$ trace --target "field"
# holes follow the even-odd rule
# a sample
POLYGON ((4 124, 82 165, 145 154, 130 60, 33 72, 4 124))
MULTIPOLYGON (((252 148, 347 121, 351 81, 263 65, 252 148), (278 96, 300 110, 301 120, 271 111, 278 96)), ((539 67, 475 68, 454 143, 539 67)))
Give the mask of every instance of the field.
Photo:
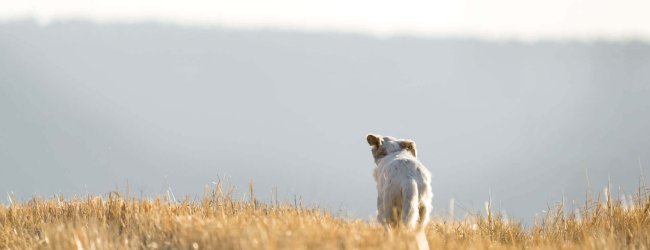
MULTIPOLYGON (((208 189, 202 199, 175 201, 165 196, 157 198, 137 198, 116 192, 103 196, 90 196, 67 199, 60 197, 45 199, 36 197, 24 202, 13 201, 8 205, 0 205, 0 248, 7 249, 269 249, 416 249, 416 233, 398 229, 388 229, 374 222, 341 218, 319 209, 304 207, 299 204, 263 204, 255 199, 252 183, 248 194, 236 199, 232 189, 217 184, 208 189)), ((624 201, 611 197, 610 193, 590 194, 580 212, 565 213, 561 203, 544 218, 539 218, 534 225, 526 227, 491 212, 489 204, 486 204, 486 210, 461 220, 434 219, 424 230, 429 246, 433 249, 646 249, 650 246, 650 202, 645 185, 641 185, 633 199, 624 201)))

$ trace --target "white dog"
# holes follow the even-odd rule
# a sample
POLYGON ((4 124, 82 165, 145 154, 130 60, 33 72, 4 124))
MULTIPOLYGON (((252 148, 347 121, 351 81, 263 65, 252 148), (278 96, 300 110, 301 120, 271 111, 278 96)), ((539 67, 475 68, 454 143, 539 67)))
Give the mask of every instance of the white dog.
POLYGON ((376 165, 374 172, 374 177, 376 181, 378 194, 377 202, 378 214, 377 219, 382 223, 395 226, 401 223, 408 228, 414 228, 419 224, 420 228, 427 224, 432 206, 431 204, 433 196, 430 184, 431 174, 417 158, 415 142, 411 140, 397 139, 392 137, 370 134, 366 137, 368 143, 372 148, 372 152, 376 165))

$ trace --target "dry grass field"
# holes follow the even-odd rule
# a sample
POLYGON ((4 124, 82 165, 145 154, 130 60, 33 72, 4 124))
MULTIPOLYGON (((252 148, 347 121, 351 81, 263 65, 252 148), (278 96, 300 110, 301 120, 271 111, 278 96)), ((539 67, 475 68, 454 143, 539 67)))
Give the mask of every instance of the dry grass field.
MULTIPOLYGON (((233 191, 218 184, 209 189, 202 199, 195 200, 171 201, 165 196, 153 199, 139 198, 113 192, 105 196, 91 196, 70 198, 58 197, 48 199, 34 198, 25 202, 12 202, 8 205, 0 205, 0 248, 5 249, 372 249, 416 249, 415 233, 397 229, 388 230, 375 222, 341 218, 324 211, 293 204, 264 204, 255 200, 252 190, 241 198, 234 198, 233 191)), ((459 221, 436 219, 424 230, 431 249, 647 249, 650 245, 650 200, 643 184, 632 201, 615 199, 607 192, 592 195, 579 212, 565 213, 561 203, 544 218, 538 218, 535 224, 527 227, 492 213, 488 205, 486 210, 459 221)))

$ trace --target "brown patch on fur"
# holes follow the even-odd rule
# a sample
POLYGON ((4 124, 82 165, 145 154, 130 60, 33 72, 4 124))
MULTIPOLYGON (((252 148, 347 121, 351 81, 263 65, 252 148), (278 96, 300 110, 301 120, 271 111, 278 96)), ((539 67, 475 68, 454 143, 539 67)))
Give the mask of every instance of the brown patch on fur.
POLYGON ((415 157, 417 157, 417 152, 415 142, 411 140, 402 140, 404 141, 400 141, 400 146, 402 149, 406 149, 408 151, 415 157))
POLYGON ((383 147, 373 147, 371 151, 372 151, 373 156, 376 161, 377 161, 387 155, 386 149, 383 147))

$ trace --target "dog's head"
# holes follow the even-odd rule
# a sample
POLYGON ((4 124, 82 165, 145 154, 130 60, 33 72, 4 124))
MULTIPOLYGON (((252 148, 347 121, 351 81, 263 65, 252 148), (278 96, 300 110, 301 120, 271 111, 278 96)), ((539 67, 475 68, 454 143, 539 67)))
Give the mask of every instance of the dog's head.
POLYGON ((416 145, 414 141, 406 139, 397 139, 393 137, 388 136, 384 136, 373 134, 367 134, 367 140, 368 144, 372 147, 371 151, 376 163, 378 163, 381 159, 387 155, 404 150, 408 151, 411 154, 415 157, 417 157, 416 145))

